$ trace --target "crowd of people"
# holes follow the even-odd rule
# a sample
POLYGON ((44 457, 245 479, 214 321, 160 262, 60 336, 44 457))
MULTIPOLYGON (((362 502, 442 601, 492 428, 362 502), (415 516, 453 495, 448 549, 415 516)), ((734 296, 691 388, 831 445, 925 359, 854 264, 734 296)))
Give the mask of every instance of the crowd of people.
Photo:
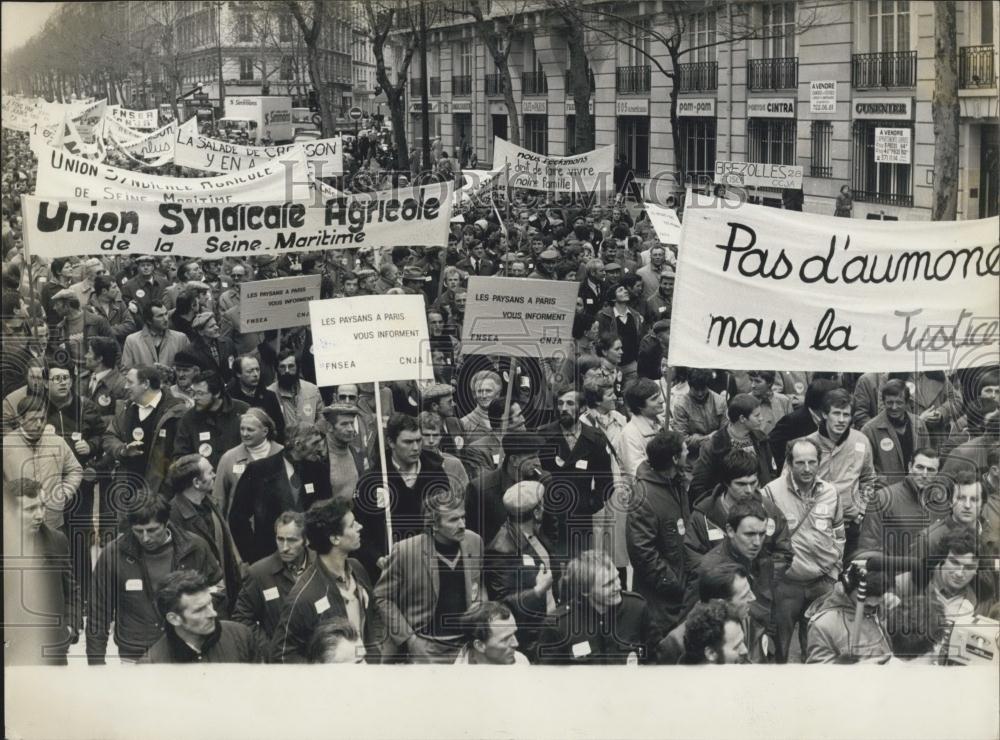
MULTIPOLYGON (((650 664, 962 662, 953 642, 961 627, 996 619, 1000 521, 1000 367, 909 373, 800 372, 669 367, 667 360, 677 245, 660 243, 648 219, 619 201, 553 200, 517 192, 505 203, 469 201, 441 247, 356 248, 214 260, 148 256, 39 259, 25 249, 19 195, 33 193, 36 164, 26 135, 6 131, 2 141, 5 662, 59 664, 80 653, 93 665, 112 659, 144 663, 233 662, 322 663, 650 664), (240 284, 301 273, 322 275, 322 298, 408 294, 424 296, 435 377, 381 384, 378 418, 373 383, 317 387, 310 328, 258 332, 240 331, 240 284), (579 284, 572 351, 550 360, 463 354, 461 341, 469 277, 571 281, 579 284)), ((168 165, 155 171, 176 176, 196 174, 168 165)), ((438 176, 457 176, 461 169, 437 165, 438 176)))

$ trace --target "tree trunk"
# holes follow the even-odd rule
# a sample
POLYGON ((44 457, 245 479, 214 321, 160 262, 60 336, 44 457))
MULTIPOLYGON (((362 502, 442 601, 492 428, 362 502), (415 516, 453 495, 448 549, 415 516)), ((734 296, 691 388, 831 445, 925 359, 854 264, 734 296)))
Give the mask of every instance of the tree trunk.
POLYGON ((594 116, 589 112, 590 94, 589 62, 584 43, 584 31, 582 27, 571 25, 567 34, 567 43, 570 55, 570 83, 576 111, 575 116, 575 133, 573 146, 576 153, 588 152, 595 148, 594 116))
POLYGON ((322 127, 322 134, 324 138, 332 136, 336 126, 336 120, 334 114, 334 106, 329 87, 323 83, 320 70, 319 50, 313 45, 307 44, 307 63, 310 77, 313 87, 317 91, 322 127))
POLYGON ((419 41, 421 72, 421 102, 422 106, 421 117, 422 136, 421 140, 423 169, 426 173, 432 169, 430 142, 428 88, 429 84, 426 53, 427 35, 426 8, 424 0, 420 0, 420 18, 419 41))
POLYGON ((958 96, 956 9, 954 0, 946 0, 935 4, 935 80, 932 109, 932 114, 935 140, 932 220, 955 220, 957 215, 959 152, 958 140, 960 109, 958 96))
POLYGON ((410 173, 408 145, 405 127, 406 118, 405 99, 402 88, 397 89, 393 92, 383 86, 385 91, 392 124, 392 131, 397 153, 396 169, 406 173, 410 173))
POLYGON ((504 60, 503 67, 501 73, 504 77, 505 91, 504 95, 508 116, 508 141, 513 144, 520 146, 521 142, 519 120, 516 105, 513 94, 512 83, 509 64, 504 60))
POLYGON ((686 170, 685 151, 681 139, 677 114, 680 73, 680 66, 679 57, 673 49, 669 49, 674 75, 670 89, 670 116, 672 143, 674 151, 675 172, 674 187, 686 188, 687 184, 685 180, 686 170))

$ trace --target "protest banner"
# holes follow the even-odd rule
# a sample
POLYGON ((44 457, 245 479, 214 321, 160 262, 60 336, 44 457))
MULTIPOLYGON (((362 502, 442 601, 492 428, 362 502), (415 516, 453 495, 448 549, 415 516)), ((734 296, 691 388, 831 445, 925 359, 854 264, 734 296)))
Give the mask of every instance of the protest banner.
POLYGON ((748 186, 798 189, 802 187, 803 167, 801 166, 717 160, 715 168, 716 181, 725 185, 746 187, 748 186))
POLYGON ((733 210, 692 207, 689 197, 682 230, 673 307, 669 365, 730 369, 765 368, 777 370, 867 372, 945 370, 996 363, 1000 330, 996 309, 1000 301, 1000 218, 946 222, 888 222, 856 220, 749 205, 733 210))
POLYGON ((467 303, 463 325, 462 348, 463 354, 495 354, 522 357, 565 358, 572 349, 572 328, 579 285, 573 282, 498 277, 470 276, 467 289, 467 303))
POLYGON ((158 118, 158 109, 140 110, 131 110, 118 105, 108 106, 108 111, 109 117, 126 126, 133 129, 153 129, 157 128, 158 118))
POLYGON ((888 128, 876 127, 874 145, 874 161, 878 163, 911 164, 911 128, 888 128))
POLYGON ((47 105, 43 99, 6 95, 2 96, 2 115, 0 115, 0 122, 3 128, 24 132, 37 132, 38 113, 47 105))
POLYGON ((674 209, 647 202, 643 205, 660 242, 664 244, 678 244, 680 240, 681 223, 674 209))
POLYGON ((210 172, 224 173, 244 171, 259 167, 262 163, 293 155, 301 149, 315 177, 337 176, 343 173, 343 160, 342 141, 340 136, 301 143, 269 146, 246 146, 198 135, 197 130, 182 128, 177 137, 174 156, 176 164, 210 172))
POLYGON ((318 274, 297 276, 240 283, 240 331, 244 333, 309 325, 309 302, 319 300, 322 276, 318 274))
POLYGON ((120 150, 132 158, 139 160, 150 166, 160 166, 173 161, 177 129, 176 121, 172 121, 156 131, 148 133, 136 132, 107 117, 104 123, 104 133, 106 141, 114 142, 120 150))
POLYGON ((495 136, 493 165, 495 169, 502 169, 510 165, 510 187, 534 190, 565 192, 591 192, 607 183, 613 175, 614 161, 614 147, 603 147, 577 155, 564 157, 540 155, 495 136))
MULTIPOLYGON (((160 190, 143 200, 98 200, 34 196, 24 198, 24 227, 31 239, 33 253, 47 258, 76 255, 102 254, 125 255, 143 254, 217 258, 227 256, 278 256, 288 253, 352 247, 371 244, 383 247, 406 246, 442 246, 447 244, 452 192, 449 184, 436 184, 418 188, 339 196, 314 203, 289 201, 204 203, 183 202, 179 196, 167 202, 160 190)), ((208 181, 193 178, 180 181, 200 184, 208 181)), ((95 169, 113 169, 84 162, 95 169)))
MULTIPOLYGON (((179 178, 144 174, 96 163, 51 147, 43 147, 39 160, 36 195, 50 197, 94 198, 129 201, 158 201, 224 203, 251 201, 304 201, 310 198, 309 180, 301 154, 284 162, 268 162, 254 170, 224 176, 200 178, 179 178)), ((101 208, 116 208, 116 204, 110 204, 101 208)))

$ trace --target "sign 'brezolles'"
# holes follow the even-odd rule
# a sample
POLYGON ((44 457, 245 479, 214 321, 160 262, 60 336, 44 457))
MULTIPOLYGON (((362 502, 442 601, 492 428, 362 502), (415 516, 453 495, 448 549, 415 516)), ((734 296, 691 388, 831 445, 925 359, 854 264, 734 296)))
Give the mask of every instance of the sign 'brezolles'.
POLYGON ((29 196, 25 198, 25 225, 31 252, 46 258, 91 254, 170 254, 189 257, 220 257, 230 255, 278 255, 289 252, 352 247, 367 243, 390 247, 399 245, 436 246, 446 245, 451 214, 451 184, 443 184, 397 191, 334 197, 319 205, 291 202, 206 204, 170 202, 117 202, 29 196))

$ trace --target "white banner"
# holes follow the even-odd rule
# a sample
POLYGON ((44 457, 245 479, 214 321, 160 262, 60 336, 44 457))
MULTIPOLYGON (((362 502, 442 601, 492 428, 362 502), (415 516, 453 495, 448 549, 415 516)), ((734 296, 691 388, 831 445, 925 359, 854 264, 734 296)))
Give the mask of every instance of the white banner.
MULTIPOLYGON (((451 186, 444 183, 425 187, 356 195, 342 195, 317 204, 279 200, 271 202, 244 202, 241 197, 230 203, 200 203, 155 201, 152 196, 142 200, 100 200, 29 196, 25 201, 24 225, 31 252, 45 258, 97 254, 142 254, 209 257, 271 255, 373 245, 377 247, 447 245, 451 207, 451 186)), ((206 180, 190 179, 183 182, 200 183, 206 180)))
POLYGON ((540 155, 495 136, 493 169, 503 169, 509 162, 510 168, 510 183, 512 187, 546 191, 569 192, 591 192, 600 185, 607 185, 613 173, 614 163, 614 147, 602 147, 583 154, 566 157, 540 155))
POLYGON ((8 95, 2 95, 2 115, 0 115, 0 122, 3 128, 25 132, 38 132, 38 113, 49 105, 42 99, 8 95))
POLYGON ((579 285, 573 282, 497 277, 469 276, 466 311, 463 321, 462 354, 491 354, 551 358, 566 358, 573 349, 572 330, 579 285))
POLYGON ((888 128, 876 127, 874 145, 874 161, 878 163, 911 164, 911 128, 888 128))
POLYGON ((160 166, 173 161, 178 126, 176 121, 172 121, 158 130, 150 133, 137 132, 108 117, 104 118, 104 135, 107 143, 113 142, 117 147, 128 155, 151 166, 160 166))
POLYGON ((715 170, 717 182, 727 185, 744 187, 748 186, 798 189, 802 187, 803 166, 785 165, 717 160, 715 170))
POLYGON ((337 176, 343 173, 343 154, 341 137, 336 137, 294 144, 267 146, 245 146, 203 136, 194 131, 182 129, 178 135, 175 150, 175 162, 179 165, 209 172, 225 173, 249 170, 280 157, 302 151, 315 177, 337 176))
POLYGON ((251 201, 305 201, 310 198, 309 181, 302 157, 284 162, 269 162, 254 170, 216 177, 196 178, 178 178, 144 174, 95 163, 50 147, 43 147, 39 162, 36 192, 38 196, 113 199, 131 201, 160 201, 224 203, 251 201))
POLYGON ((945 370, 996 363, 1000 329, 996 311, 1000 301, 1000 219, 939 222, 851 220, 750 205, 734 210, 691 206, 690 198, 685 213, 676 276, 669 365, 729 369, 764 368, 777 370, 871 372, 945 370))
POLYGON ((674 209, 647 202, 645 202, 644 207, 660 242, 664 244, 679 244, 681 228, 681 223, 674 209))
POLYGON ((116 106, 109 106, 108 111, 112 119, 132 129, 156 129, 158 121, 158 109, 140 110, 133 110, 114 105, 116 106))
POLYGON ((240 284, 240 331, 244 333, 309 325, 309 302, 319 300, 321 287, 321 274, 310 274, 291 277, 245 282, 240 284))
POLYGON ((422 295, 374 295, 312 301, 309 307, 317 385, 322 386, 367 382, 417 379, 429 373, 431 365, 425 301, 422 295))

